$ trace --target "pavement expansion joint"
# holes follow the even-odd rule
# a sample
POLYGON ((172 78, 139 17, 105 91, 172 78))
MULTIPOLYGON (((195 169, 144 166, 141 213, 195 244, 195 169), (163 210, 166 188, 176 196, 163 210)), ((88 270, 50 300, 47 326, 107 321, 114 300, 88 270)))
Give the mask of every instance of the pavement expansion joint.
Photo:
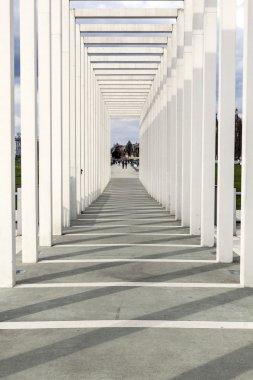
POLYGON ((79 282, 80 283, 27 283, 17 284, 15 288, 76 288, 98 288, 102 287, 104 288, 113 287, 117 288, 118 287, 139 287, 139 288, 143 287, 166 288, 239 288, 243 287, 240 284, 230 283, 183 283, 185 282, 180 283, 166 282, 168 283, 162 282, 87 282, 83 283, 79 282))
POLYGON ((139 328, 166 329, 215 329, 238 330, 253 330, 253 322, 236 322, 214 321, 182 321, 184 320, 177 321, 155 320, 100 320, 80 321, 45 321, 11 322, 0 322, 0 330, 16 330, 61 329, 76 329, 78 328, 85 329, 124 328, 139 328))

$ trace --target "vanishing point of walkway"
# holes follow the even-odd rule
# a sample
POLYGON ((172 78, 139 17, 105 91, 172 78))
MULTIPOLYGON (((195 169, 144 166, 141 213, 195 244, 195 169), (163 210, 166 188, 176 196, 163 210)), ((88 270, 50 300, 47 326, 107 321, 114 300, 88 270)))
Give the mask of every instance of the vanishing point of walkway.
POLYGON ((220 264, 216 262, 215 249, 201 248, 199 238, 189 235, 189 229, 181 227, 177 221, 146 193, 138 178, 138 174, 130 167, 124 171, 115 165, 112 169, 112 179, 105 192, 66 230, 63 236, 55 238, 53 248, 41 250, 39 264, 25 265, 20 262, 16 289, 0 289, 0 340, 1 344, 0 363, 0 378, 13 379, 29 379, 118 380, 125 379, 144 380, 163 379, 190 380, 253 379, 253 290, 239 288, 238 259, 232 264, 220 264))

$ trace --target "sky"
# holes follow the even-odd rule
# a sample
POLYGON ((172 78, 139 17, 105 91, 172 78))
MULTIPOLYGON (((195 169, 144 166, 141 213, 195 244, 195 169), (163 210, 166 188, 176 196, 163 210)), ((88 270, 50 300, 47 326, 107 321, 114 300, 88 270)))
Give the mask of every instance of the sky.
MULTIPOLYGON (((237 0, 238 7, 237 22, 238 27, 237 32, 237 67, 236 90, 237 95, 236 102, 237 107, 241 114, 242 106, 242 89, 243 77, 242 75, 243 59, 243 6, 244 0, 237 0)), ((125 7, 138 8, 142 7, 149 8, 162 8, 166 7, 166 1, 85 1, 84 2, 78 1, 71 1, 71 7, 102 8, 121 8, 125 7)), ((133 142, 139 142, 139 124, 138 120, 133 120, 129 119, 125 120, 119 119, 114 119, 112 122, 112 126, 111 141, 112 145, 116 143, 125 144, 129 139, 133 142)), ((14 0, 14 14, 15 36, 15 118, 16 132, 20 132, 20 75, 19 64, 20 60, 19 53, 19 0, 14 0)), ((183 2, 181 1, 175 1, 174 6, 182 6, 183 2)), ((88 22, 103 22, 103 20, 88 20, 88 22)), ((104 20, 104 22, 111 22, 111 20, 104 20)), ((157 22, 165 22, 165 20, 156 21, 157 22)), ((124 22, 132 22, 130 20, 124 22)), ((139 20, 142 22, 148 22, 139 20)), ((135 22, 138 20, 132 21, 135 22)))

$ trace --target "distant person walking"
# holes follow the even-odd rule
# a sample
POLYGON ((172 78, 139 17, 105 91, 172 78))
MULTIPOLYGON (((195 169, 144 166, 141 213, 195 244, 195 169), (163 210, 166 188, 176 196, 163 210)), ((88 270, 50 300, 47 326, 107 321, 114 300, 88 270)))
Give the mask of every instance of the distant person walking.
POLYGON ((127 161, 125 161, 125 169, 127 169, 127 161))
POLYGON ((124 169, 124 165, 125 165, 124 161, 122 161, 122 169, 124 169))

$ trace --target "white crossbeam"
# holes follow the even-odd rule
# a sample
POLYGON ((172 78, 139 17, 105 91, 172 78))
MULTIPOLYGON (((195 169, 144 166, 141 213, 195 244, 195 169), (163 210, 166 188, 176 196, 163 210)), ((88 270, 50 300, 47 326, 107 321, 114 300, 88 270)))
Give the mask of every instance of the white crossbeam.
POLYGON ((153 75, 144 75, 133 74, 129 75, 105 75, 97 76, 100 80, 107 81, 138 81, 138 80, 142 81, 146 80, 148 81, 152 81, 154 77, 153 75))
POLYGON ((141 63, 98 63, 92 64, 93 69, 96 70, 101 70, 120 69, 158 69, 158 64, 156 63, 143 63, 139 62, 141 63))
POLYGON ((149 80, 136 80, 130 81, 132 80, 127 80, 127 79, 123 81, 115 80, 115 78, 114 77, 112 81, 112 79, 108 80, 104 80, 98 79, 98 84, 101 85, 105 85, 103 84, 109 85, 120 84, 118 85, 125 84, 134 85, 139 84, 137 85, 145 84, 149 84, 151 85, 153 81, 152 79, 148 81, 149 80))
POLYGON ((115 44, 120 45, 118 44, 131 45, 139 44, 162 45, 166 45, 167 43, 167 37, 116 37, 94 36, 96 37, 91 36, 93 37, 85 37, 83 38, 84 44, 95 44, 99 45, 108 44, 115 44))
POLYGON ((164 51, 163 47, 126 47, 122 51, 122 47, 112 46, 108 47, 88 47, 88 53, 89 55, 94 54, 113 54, 120 55, 118 54, 125 55, 133 54, 136 55, 149 55, 153 54, 162 55, 164 51))
POLYGON ((80 27, 80 32, 83 33, 92 33, 96 32, 111 33, 139 33, 137 32, 146 33, 170 33, 172 30, 172 25, 164 24, 81 24, 80 27))
POLYGON ((104 70, 95 70, 95 73, 96 77, 104 75, 108 76, 121 75, 155 75, 157 70, 158 69, 154 69, 148 70, 149 69, 144 70, 138 69, 122 69, 106 70, 102 69, 104 70))
POLYGON ((102 56, 98 56, 92 55, 90 58, 91 63, 115 63, 119 62, 130 63, 149 63, 147 62, 153 63, 155 62, 160 63, 161 59, 160 56, 150 56, 152 55, 146 56, 130 56, 124 55, 102 56))
POLYGON ((87 19, 91 18, 102 19, 110 18, 109 19, 119 18, 124 19, 128 18, 135 19, 137 18, 148 19, 160 18, 165 19, 177 19, 177 9, 163 8, 156 8, 154 9, 150 8, 142 9, 112 8, 103 9, 99 8, 100 9, 81 9, 77 8, 75 11, 75 18, 87 19))

